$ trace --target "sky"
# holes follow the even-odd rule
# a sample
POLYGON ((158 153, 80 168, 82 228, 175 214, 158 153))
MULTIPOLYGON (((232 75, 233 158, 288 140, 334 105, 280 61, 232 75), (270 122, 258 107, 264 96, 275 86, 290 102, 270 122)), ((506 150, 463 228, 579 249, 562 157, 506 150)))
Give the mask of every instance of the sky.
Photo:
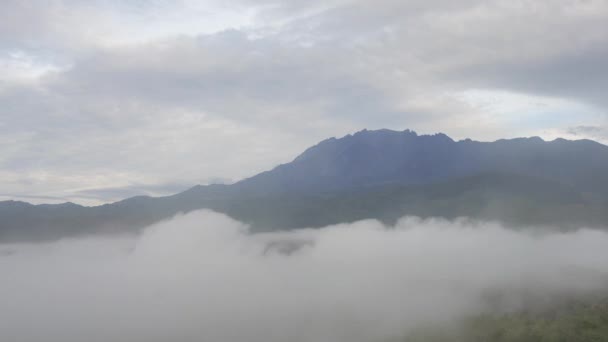
POLYGON ((278 1, 108 0, 3 0, 0 4, 0 199, 14 199, 37 203, 74 202, 92 206, 136 195, 164 195, 178 192, 197 184, 230 183, 292 160, 306 148, 326 138, 342 136, 366 128, 412 129, 422 134, 443 132, 455 139, 469 138, 486 141, 521 136, 559 137, 608 141, 608 2, 601 0, 498 0, 379 0, 371 1, 337 0, 278 1))

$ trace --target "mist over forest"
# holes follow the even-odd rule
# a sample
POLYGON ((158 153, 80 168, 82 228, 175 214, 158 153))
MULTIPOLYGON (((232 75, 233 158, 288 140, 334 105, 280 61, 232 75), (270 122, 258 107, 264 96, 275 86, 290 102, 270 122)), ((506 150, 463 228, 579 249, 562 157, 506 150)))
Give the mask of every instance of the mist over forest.
POLYGON ((416 331, 429 326, 448 327, 480 314, 502 315, 520 312, 549 312, 573 302, 606 298, 608 279, 608 233, 594 230, 560 233, 543 229, 523 231, 508 230, 496 223, 468 220, 423 219, 405 216, 392 227, 371 219, 321 228, 268 233, 250 233, 247 225, 211 211, 204 210, 181 215, 148 227, 138 237, 91 237, 36 244, 8 244, 0 246, 0 272, 3 276, 2 307, 0 314, 0 339, 8 341, 202 341, 362 341, 400 341, 416 331))

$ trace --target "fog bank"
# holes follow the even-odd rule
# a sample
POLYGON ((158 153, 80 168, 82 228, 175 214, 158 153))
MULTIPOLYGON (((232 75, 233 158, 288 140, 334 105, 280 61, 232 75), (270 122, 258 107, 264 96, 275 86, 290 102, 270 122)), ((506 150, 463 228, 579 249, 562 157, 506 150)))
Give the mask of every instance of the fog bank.
POLYGON ((0 340, 17 342, 142 341, 269 342, 352 342, 381 341, 402 335, 418 324, 439 322, 491 310, 518 310, 529 306, 542 307, 568 295, 587 295, 606 288, 608 271, 608 233, 582 229, 576 232, 547 234, 518 232, 490 223, 403 218, 395 227, 386 227, 376 221, 364 221, 315 229, 265 234, 248 234, 246 225, 211 211, 198 211, 151 226, 138 238, 89 238, 34 245, 0 245, 0 340))

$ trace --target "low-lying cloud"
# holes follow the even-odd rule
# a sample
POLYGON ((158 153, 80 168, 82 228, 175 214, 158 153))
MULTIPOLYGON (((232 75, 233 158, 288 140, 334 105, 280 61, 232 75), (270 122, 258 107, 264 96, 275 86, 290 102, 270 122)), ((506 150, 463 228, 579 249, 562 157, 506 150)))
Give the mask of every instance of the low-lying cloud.
POLYGON ((185 341, 228 342, 381 341, 400 336, 419 324, 445 321, 490 310, 518 310, 530 305, 547 305, 566 294, 587 295, 605 288, 608 272, 608 233, 583 229, 568 233, 516 232, 492 223, 404 218, 394 227, 386 227, 373 220, 315 229, 263 234, 249 234, 246 225, 214 212, 198 211, 151 226, 138 238, 92 238, 33 245, 0 245, 0 272, 2 283, 0 294, 0 341, 93 341, 185 341))

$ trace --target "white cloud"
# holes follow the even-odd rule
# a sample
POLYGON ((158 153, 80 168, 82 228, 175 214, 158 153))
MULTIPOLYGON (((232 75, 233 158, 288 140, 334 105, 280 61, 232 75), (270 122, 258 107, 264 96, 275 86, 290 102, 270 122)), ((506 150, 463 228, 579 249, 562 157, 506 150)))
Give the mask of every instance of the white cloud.
POLYGON ((496 224, 458 221, 403 219, 392 229, 372 220, 309 230, 253 235, 247 234, 247 226, 216 213, 201 210, 151 226, 138 238, 93 238, 32 245, 0 245, 0 271, 3 275, 3 290, 0 294, 0 339, 10 341, 165 341, 169 340, 222 342, 257 341, 381 341, 385 338, 400 336, 417 324, 445 321, 490 310, 483 298, 489 293, 499 294, 491 310, 517 310, 535 305, 548 305, 567 294, 581 296, 605 288, 608 233, 584 230, 571 233, 529 233, 506 230, 496 224))

